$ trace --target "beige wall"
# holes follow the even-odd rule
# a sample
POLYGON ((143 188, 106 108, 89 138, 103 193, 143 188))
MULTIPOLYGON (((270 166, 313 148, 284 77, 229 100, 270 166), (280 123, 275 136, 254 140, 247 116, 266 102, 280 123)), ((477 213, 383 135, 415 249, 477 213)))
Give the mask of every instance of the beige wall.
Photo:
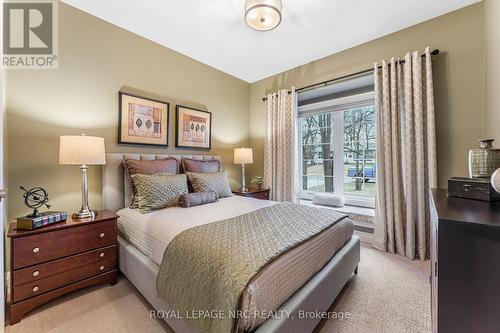
POLYGON ((266 94, 281 88, 300 87, 356 72, 373 66, 373 63, 393 57, 403 56, 406 52, 416 50, 423 51, 426 46, 439 49, 442 53, 435 59, 434 66, 435 100, 437 119, 437 130, 439 185, 445 187, 448 176, 467 175, 467 149, 477 146, 477 140, 485 136, 486 132, 484 65, 483 48, 483 4, 480 3, 386 36, 257 82, 251 85, 250 124, 251 144, 255 151, 254 164, 250 174, 262 175, 263 147, 266 126, 264 103, 262 99, 266 94))
MULTIPOLYGON (((222 155, 234 186, 239 180, 239 170, 232 163, 232 147, 250 144, 254 147, 255 162, 250 169, 252 175, 262 175, 263 145, 266 125, 263 97, 268 93, 281 88, 300 87, 372 67, 373 62, 401 55, 412 50, 422 50, 427 46, 442 50, 434 63, 440 186, 444 187, 450 175, 467 175, 467 150, 477 145, 476 141, 487 134, 500 140, 500 134, 496 125, 500 122, 500 97, 493 87, 498 87, 500 82, 498 34, 500 19, 496 20, 499 10, 497 1, 487 0, 485 4, 480 3, 279 74, 250 85, 226 74, 66 5, 60 2, 60 33, 59 69, 34 71, 12 70, 6 73, 7 130, 6 165, 10 195, 8 205, 10 218, 27 213, 21 202, 20 185, 31 186, 38 185, 46 187, 50 194, 54 209, 77 210, 80 202, 80 184, 78 168, 57 165, 58 136, 64 134, 78 134, 82 132, 105 137, 108 152, 194 153, 173 148, 161 149, 120 146, 116 144, 118 111, 117 92, 121 89, 171 102, 169 144, 173 145, 175 104, 180 103, 213 111, 213 149, 209 152, 193 152, 203 154, 222 155), (485 60, 488 64, 490 76, 485 75, 485 60)), ((100 168, 92 168, 90 173, 91 203, 93 207, 101 207, 100 168)))
POLYGON ((500 1, 496 0, 484 0, 485 44, 486 74, 486 94, 487 136, 496 139, 496 147, 500 147, 500 1))
MULTIPOLYGON (((59 3, 59 68, 55 70, 11 70, 6 73, 6 97, 8 151, 6 155, 9 188, 8 215, 11 219, 29 212, 23 205, 19 186, 43 186, 48 190, 53 209, 75 211, 80 207, 80 174, 77 167, 58 166, 58 139, 60 135, 85 133, 104 137, 108 152, 135 152, 169 154, 197 154, 220 155, 234 185, 239 181, 239 170, 232 164, 232 149, 236 146, 249 145, 249 84, 224 73, 66 5, 59 3), (169 149, 117 146, 118 93, 120 88, 170 102, 170 124, 169 149), (188 151, 173 149, 175 106, 178 103, 208 110, 213 113, 212 143, 212 151, 188 151)), ((93 208, 99 208, 101 204, 100 168, 91 166, 90 177, 90 200, 93 208)))

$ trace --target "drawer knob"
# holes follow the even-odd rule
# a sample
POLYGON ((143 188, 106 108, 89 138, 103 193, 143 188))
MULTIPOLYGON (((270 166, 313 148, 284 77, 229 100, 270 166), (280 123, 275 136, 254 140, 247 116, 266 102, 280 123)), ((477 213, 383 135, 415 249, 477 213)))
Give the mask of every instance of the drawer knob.
POLYGON ((100 233, 99 237, 102 238, 104 238, 105 234, 104 233, 100 233))
POLYGON ((104 252, 101 252, 99 255, 99 257, 103 258, 105 256, 104 252))
POLYGON ((35 271, 31 274, 35 277, 37 277, 39 275, 39 271, 37 270, 35 271))
POLYGON ((101 265, 99 268, 99 270, 102 270, 100 271, 104 270, 104 266, 101 265))
POLYGON ((33 248, 32 252, 33 250, 33 253, 38 253, 40 249, 38 247, 34 247, 36 248, 33 248))
POLYGON ((34 292, 38 292, 39 288, 38 286, 34 286, 32 290, 34 292))

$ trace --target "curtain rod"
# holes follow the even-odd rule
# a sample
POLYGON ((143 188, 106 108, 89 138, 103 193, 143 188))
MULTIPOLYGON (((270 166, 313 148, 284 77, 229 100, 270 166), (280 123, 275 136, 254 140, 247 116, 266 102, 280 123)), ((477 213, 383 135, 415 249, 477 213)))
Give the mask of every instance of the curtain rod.
MULTIPOLYGON (((325 81, 302 87, 303 88, 296 89, 296 92, 305 91, 310 90, 318 86, 327 86, 332 83, 335 82, 341 81, 352 78, 357 76, 361 76, 368 73, 373 72, 374 68, 370 68, 364 70, 332 79, 325 81)), ((434 50, 430 52, 431 56, 435 56, 439 54, 440 53, 439 49, 434 49, 434 50)), ((401 64, 405 62, 403 58, 398 62, 401 63, 401 64)), ((266 101, 267 101, 267 97, 265 97, 261 100, 266 101)), ((423 58, 426 56, 425 53, 420 56, 423 58)), ((378 66, 378 70, 382 68, 382 66, 378 66)), ((292 91, 287 92, 290 94, 291 92, 292 91)))

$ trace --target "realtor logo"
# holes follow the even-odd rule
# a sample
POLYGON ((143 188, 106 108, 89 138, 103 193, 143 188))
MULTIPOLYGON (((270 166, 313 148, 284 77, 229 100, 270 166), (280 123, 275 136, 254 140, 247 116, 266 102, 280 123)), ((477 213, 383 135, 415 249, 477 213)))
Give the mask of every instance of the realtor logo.
POLYGON ((8 68, 37 69, 57 68, 57 0, 31 1, 31 2, 23 1, 11 1, 3 3, 3 57, 2 62, 3 66, 8 68))

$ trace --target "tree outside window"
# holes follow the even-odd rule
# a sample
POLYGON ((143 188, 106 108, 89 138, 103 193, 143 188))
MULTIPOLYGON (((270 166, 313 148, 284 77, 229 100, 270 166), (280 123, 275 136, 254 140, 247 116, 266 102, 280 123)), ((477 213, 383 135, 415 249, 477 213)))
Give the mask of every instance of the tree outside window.
POLYGON ((342 116, 338 118, 339 113, 331 112, 308 116, 301 118, 302 148, 302 190, 310 192, 338 192, 357 195, 375 196, 376 163, 375 138, 376 126, 375 109, 373 105, 367 105, 339 111, 342 116), (334 168, 341 168, 343 176, 343 189, 336 189, 334 175, 334 168), (343 135, 341 144, 334 141, 340 137, 334 135, 335 128, 343 128, 343 135), (336 166, 334 157, 336 153, 343 154, 343 164, 336 166), (336 152, 334 147, 342 147, 343 151, 336 152), (335 121, 340 121, 342 126, 335 126, 335 121))

